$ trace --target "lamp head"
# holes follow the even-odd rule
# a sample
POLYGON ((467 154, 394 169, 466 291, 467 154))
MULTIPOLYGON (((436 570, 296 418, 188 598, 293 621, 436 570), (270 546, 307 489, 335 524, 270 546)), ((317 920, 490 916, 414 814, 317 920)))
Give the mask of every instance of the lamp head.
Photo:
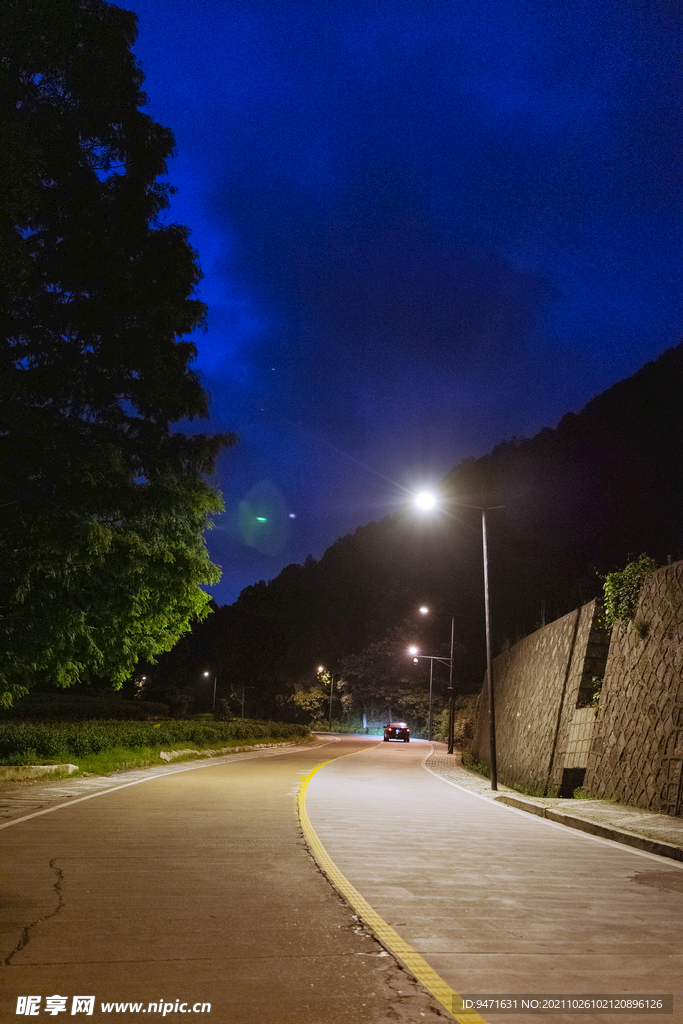
POLYGON ((432 493, 428 491, 422 491, 417 494, 414 500, 417 507, 424 511, 429 511, 436 507, 437 501, 436 496, 432 493))

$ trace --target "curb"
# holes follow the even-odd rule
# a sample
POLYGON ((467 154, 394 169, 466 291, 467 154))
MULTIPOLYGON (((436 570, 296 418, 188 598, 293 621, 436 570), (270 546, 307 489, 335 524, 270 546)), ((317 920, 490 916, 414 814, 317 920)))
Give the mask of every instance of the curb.
POLYGON ((79 770, 77 765, 70 764, 54 764, 46 765, 0 766, 0 781, 21 781, 27 779, 40 778, 50 774, 60 772, 69 775, 79 770))
POLYGON ((497 802, 547 819, 566 826, 603 838, 607 839, 657 855, 683 862, 683 848, 675 845, 649 839, 631 832, 604 825, 515 797, 501 795, 492 798, 497 802))

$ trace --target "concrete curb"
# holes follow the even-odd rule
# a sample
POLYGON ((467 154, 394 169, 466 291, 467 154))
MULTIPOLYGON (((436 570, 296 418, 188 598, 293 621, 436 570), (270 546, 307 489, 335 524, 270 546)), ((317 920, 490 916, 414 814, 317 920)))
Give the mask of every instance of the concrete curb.
POLYGON ((70 764, 55 764, 47 765, 0 766, 0 780, 9 781, 19 781, 34 778, 38 778, 50 774, 58 772, 63 772, 69 775, 79 770, 77 765, 70 764))
POLYGON ((599 837, 604 838, 654 854, 683 862, 683 848, 675 845, 649 839, 634 833, 601 824, 556 810, 518 797, 514 797, 504 794, 492 798, 498 802, 585 832, 599 837))

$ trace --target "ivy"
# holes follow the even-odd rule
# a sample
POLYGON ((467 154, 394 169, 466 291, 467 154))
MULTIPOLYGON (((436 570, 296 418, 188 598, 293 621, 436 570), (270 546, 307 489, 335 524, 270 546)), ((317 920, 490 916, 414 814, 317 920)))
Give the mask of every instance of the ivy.
POLYGON ((646 554, 641 554, 638 559, 628 563, 622 571, 607 574, 604 578, 604 612, 601 623, 610 630, 616 622, 628 620, 633 618, 637 601, 643 581, 647 575, 659 568, 659 564, 646 554))

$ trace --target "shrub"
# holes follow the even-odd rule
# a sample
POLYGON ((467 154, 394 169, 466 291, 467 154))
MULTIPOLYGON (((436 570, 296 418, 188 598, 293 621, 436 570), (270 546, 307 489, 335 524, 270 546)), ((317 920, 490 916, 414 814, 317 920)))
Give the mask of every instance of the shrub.
POLYGON ((0 763, 32 763, 23 759, 30 754, 33 761, 52 759, 62 761, 75 757, 101 753, 110 748, 171 747, 180 743, 218 747, 231 740, 242 739, 258 740, 272 738, 287 739, 309 735, 308 727, 295 724, 247 720, 238 720, 230 722, 202 722, 173 720, 160 723, 111 721, 107 722, 59 723, 40 724, 28 723, 0 723, 0 763))
POLYGON ((607 574, 604 578, 604 611, 602 622, 606 628, 611 629, 617 621, 625 621, 633 618, 640 591, 644 578, 659 567, 657 562, 645 554, 641 554, 638 559, 631 562, 621 571, 607 574))

